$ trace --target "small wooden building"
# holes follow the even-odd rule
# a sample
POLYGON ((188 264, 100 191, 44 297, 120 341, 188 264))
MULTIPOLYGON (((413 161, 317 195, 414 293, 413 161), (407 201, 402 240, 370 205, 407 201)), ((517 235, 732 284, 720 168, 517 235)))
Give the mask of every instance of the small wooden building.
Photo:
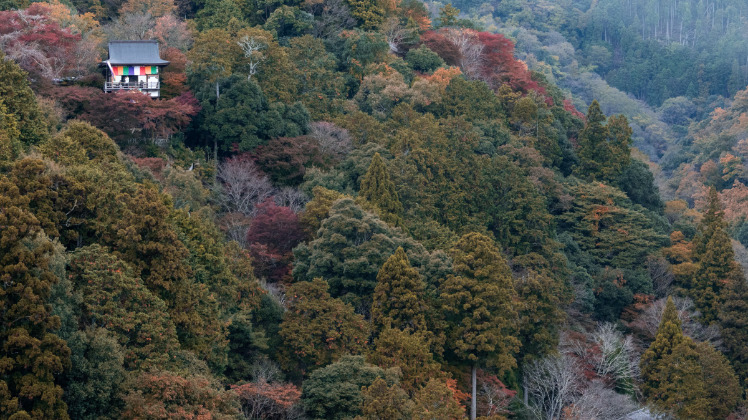
POLYGON ((160 58, 158 41, 154 40, 143 40, 141 41, 109 41, 109 58, 99 65, 104 68, 105 81, 104 92, 110 92, 124 90, 134 90, 143 92, 154 98, 158 98, 160 91, 160 83, 159 79, 162 68, 170 63, 160 58))

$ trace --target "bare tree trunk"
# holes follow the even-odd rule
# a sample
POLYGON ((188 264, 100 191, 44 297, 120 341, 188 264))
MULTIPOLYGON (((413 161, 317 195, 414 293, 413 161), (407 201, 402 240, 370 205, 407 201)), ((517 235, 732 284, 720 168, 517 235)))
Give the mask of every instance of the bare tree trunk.
POLYGON ((472 372, 471 376, 472 388, 471 403, 470 420, 476 420, 477 403, 476 399, 477 395, 477 362, 472 367, 472 372))

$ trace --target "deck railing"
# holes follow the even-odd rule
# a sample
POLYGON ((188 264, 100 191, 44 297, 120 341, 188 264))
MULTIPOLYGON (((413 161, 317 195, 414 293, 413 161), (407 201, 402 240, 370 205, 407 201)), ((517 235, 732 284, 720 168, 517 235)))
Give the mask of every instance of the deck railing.
POLYGON ((105 82, 104 90, 108 92, 109 91, 126 90, 159 90, 159 83, 157 82, 130 83, 110 82, 105 82))

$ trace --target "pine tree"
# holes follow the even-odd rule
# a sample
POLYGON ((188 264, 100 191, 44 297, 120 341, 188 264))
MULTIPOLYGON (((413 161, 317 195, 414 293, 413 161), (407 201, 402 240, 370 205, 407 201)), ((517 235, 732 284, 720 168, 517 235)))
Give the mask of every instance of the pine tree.
POLYGON ((67 407, 62 398, 63 390, 56 382, 56 378, 69 366, 70 351, 65 341, 54 334, 61 324, 59 317, 51 315, 49 300, 51 288, 58 280, 50 269, 50 259, 54 249, 52 244, 40 229, 39 223, 29 210, 29 198, 20 194, 17 187, 4 178, 0 178, 0 234, 0 283, 4 285, 0 290, 0 418, 32 418, 68 419, 67 407))
POLYGON ((409 329, 414 332, 423 332, 426 328, 426 314, 428 306, 424 299, 425 285, 419 273, 411 266, 407 256, 402 247, 398 247, 394 254, 384 263, 377 276, 377 284, 375 288, 371 313, 372 326, 380 330, 387 328, 409 329))
POLYGON ((519 341, 516 337, 517 331, 517 313, 513 305, 515 294, 508 265, 493 241, 480 233, 470 233, 463 236, 451 251, 453 260, 455 274, 448 277, 441 286, 440 296, 448 325, 448 341, 452 346, 452 351, 459 359, 470 364, 472 368, 472 395, 471 418, 475 420, 476 402, 476 373, 480 364, 495 366, 502 370, 515 367, 514 353, 519 349, 519 341))
POLYGON ((726 354, 730 359, 742 385, 748 385, 748 284, 743 275, 733 276, 723 291, 724 296, 719 318, 723 341, 726 350, 726 354))
POLYGON ((666 357, 672 353, 674 348, 687 338, 683 335, 681 324, 676 307, 671 297, 668 298, 654 341, 650 346, 643 354, 640 361, 642 384, 642 392, 648 397, 656 394, 660 384, 658 380, 659 372, 664 368, 663 361, 666 357))
POLYGON ((391 224, 398 225, 403 208, 393 182, 391 181, 384 161, 379 153, 375 153, 368 169, 361 182, 359 193, 359 199, 363 200, 377 211, 382 219, 391 224))
POLYGON ((687 292, 693 300, 697 308, 702 314, 702 323, 708 324, 716 321, 721 303, 721 296, 723 287, 733 276, 737 276, 736 271, 740 269, 734 259, 734 254, 730 240, 726 230, 727 226, 716 189, 713 187, 709 190, 707 207, 693 242, 694 259, 697 264, 697 268, 687 292))

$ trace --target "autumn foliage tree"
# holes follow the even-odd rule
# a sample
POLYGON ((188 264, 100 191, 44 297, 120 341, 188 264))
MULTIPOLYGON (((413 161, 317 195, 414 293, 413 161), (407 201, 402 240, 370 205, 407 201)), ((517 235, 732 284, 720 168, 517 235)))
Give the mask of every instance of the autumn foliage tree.
POLYGON ((263 203, 257 206, 257 213, 252 221, 247 234, 247 240, 257 276, 264 277, 271 281, 279 281, 290 275, 289 267, 292 261, 292 249, 304 238, 305 234, 296 214, 287 207, 278 207, 272 199, 266 199, 263 203))
POLYGON ((260 381, 254 381, 240 385, 232 385, 231 389, 237 394, 242 408, 242 412, 245 417, 249 419, 280 420, 290 418, 300 400, 301 392, 295 385, 288 383, 260 381))
POLYGON ((16 61, 25 70, 32 74, 37 83, 44 81, 48 83, 50 79, 85 75, 98 58, 95 45, 84 44, 80 33, 73 32, 72 28, 63 28, 51 16, 51 7, 45 3, 35 3, 25 10, 7 11, 0 11, 0 34, 2 41, 0 45, 8 57, 16 61))

